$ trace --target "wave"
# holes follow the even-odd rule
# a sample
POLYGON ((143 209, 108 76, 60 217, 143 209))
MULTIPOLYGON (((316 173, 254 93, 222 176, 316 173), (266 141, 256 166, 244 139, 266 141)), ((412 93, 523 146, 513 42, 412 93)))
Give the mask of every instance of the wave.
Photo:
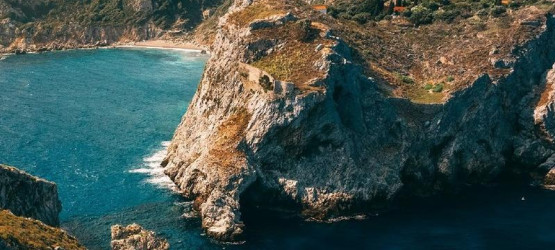
POLYGON ((165 141, 161 143, 160 148, 150 155, 144 158, 143 157, 143 162, 140 167, 128 171, 131 173, 136 173, 149 175, 145 182, 149 183, 161 188, 169 189, 176 192, 178 191, 176 186, 170 178, 164 173, 164 169, 161 164, 165 157, 170 143, 169 141, 165 141))

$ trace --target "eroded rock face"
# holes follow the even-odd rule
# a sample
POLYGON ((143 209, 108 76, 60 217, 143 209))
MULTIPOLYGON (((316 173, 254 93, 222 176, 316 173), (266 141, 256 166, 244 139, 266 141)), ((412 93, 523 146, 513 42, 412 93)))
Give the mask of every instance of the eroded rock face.
POLYGON ((17 216, 30 217, 41 221, 48 225, 55 226, 59 225, 59 214, 62 208, 58 195, 56 184, 30 175, 15 168, 0 164, 0 208, 9 210, 17 216))
POLYGON ((114 250, 165 250, 169 249, 169 243, 164 239, 157 237, 155 233, 144 229, 138 224, 132 224, 125 227, 119 225, 115 225, 111 227, 111 249, 114 250))
MULTIPOLYGON (((385 96, 372 79, 363 76, 361 68, 353 63, 349 47, 336 37, 334 44, 323 49, 316 47, 305 53, 320 53, 321 58, 313 64, 322 74, 306 84, 294 83, 292 91, 274 91, 282 82, 270 79, 254 81, 250 72, 265 75, 255 70, 243 71, 250 58, 282 46, 272 41, 257 41, 253 30, 233 25, 227 16, 222 17, 212 54, 196 94, 174 136, 165 161, 166 172, 187 197, 194 198, 196 207, 200 211, 203 226, 209 235, 222 240, 235 240, 242 232, 240 199, 260 204, 290 204, 307 218, 323 219, 369 212, 382 207, 400 195, 418 196, 456 190, 470 184, 481 184, 493 181, 503 173, 517 170, 545 174, 555 153, 553 142, 539 135, 534 117, 534 108, 542 91, 542 78, 555 62, 555 19, 550 15, 542 19, 544 27, 540 35, 514 51, 511 73, 506 77, 493 80, 487 75, 480 76, 467 88, 457 92, 444 104, 415 104, 408 100, 385 96), (268 82, 274 82, 274 88, 266 86, 268 82)), ((252 1, 236 1, 229 11, 233 13, 249 5, 252 1)), ((549 115, 542 119, 546 124, 553 121, 549 115)), ((269 21, 281 19, 272 16, 269 21)))

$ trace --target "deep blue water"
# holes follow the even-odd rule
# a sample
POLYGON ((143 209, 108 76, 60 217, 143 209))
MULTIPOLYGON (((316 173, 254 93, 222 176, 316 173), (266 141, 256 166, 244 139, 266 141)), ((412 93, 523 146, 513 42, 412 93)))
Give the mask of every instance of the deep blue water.
POLYGON ((308 222, 261 210, 250 210, 245 213, 246 232, 244 245, 221 245, 203 236, 199 220, 195 218, 186 219, 181 216, 185 211, 188 203, 167 188, 168 182, 153 168, 160 159, 163 143, 170 139, 197 87, 206 59, 198 54, 163 50, 110 49, 106 50, 86 50, 15 56, 0 61, 0 162, 12 165, 57 183, 63 206, 61 216, 62 226, 91 249, 109 249, 110 225, 136 222, 168 239, 173 249, 470 249, 551 249, 555 244, 555 192, 527 187, 499 187, 475 189, 455 196, 430 198, 396 206, 389 212, 360 221, 346 221, 331 224, 308 222))

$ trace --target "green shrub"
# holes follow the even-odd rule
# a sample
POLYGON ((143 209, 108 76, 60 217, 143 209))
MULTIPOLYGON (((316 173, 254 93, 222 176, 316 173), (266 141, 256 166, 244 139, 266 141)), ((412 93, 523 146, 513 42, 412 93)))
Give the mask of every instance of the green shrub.
POLYGON ((353 20, 360 24, 364 24, 370 20, 372 20, 372 15, 369 13, 365 13, 359 13, 353 16, 352 19, 353 20))
POLYGON ((414 81, 411 77, 403 75, 402 77, 401 75, 401 81, 404 83, 409 84, 413 84, 414 82, 414 81))
POLYGON ((451 82, 455 80, 456 79, 452 76, 448 76, 446 80, 448 81, 446 82, 451 82))
POLYGON ((427 83, 424 87, 425 90, 429 90, 433 88, 433 85, 431 83, 427 83))
POLYGON ((436 93, 442 92, 444 87, 444 84, 442 83, 438 83, 440 84, 436 84, 433 88, 432 91, 436 93))
POLYGON ((433 13, 434 19, 434 20, 441 21, 445 22, 450 23, 456 19, 460 14, 461 13, 457 10, 450 10, 448 11, 440 10, 433 13))
POLYGON ((493 17, 499 17, 506 13, 506 8, 503 6, 494 6, 496 7, 492 8, 491 12, 490 12, 493 17))
POLYGON ((341 19, 350 20, 352 19, 352 16, 346 12, 342 12, 338 14, 337 17, 337 18, 341 19))
POLYGON ((477 10, 476 15, 481 18, 489 16, 488 15, 488 11, 484 9, 482 9, 478 11, 477 10))
POLYGON ((418 26, 419 25, 432 23, 433 19, 432 11, 424 7, 418 6, 411 9, 412 13, 412 14, 409 18, 410 21, 414 24, 418 26))

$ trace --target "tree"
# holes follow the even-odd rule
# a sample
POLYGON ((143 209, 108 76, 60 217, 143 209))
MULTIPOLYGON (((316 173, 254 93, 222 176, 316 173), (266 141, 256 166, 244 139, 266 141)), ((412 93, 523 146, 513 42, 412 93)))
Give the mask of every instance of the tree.
POLYGON ((392 15, 394 11, 395 4, 394 4, 393 0, 390 0, 387 12, 387 15, 392 15))

